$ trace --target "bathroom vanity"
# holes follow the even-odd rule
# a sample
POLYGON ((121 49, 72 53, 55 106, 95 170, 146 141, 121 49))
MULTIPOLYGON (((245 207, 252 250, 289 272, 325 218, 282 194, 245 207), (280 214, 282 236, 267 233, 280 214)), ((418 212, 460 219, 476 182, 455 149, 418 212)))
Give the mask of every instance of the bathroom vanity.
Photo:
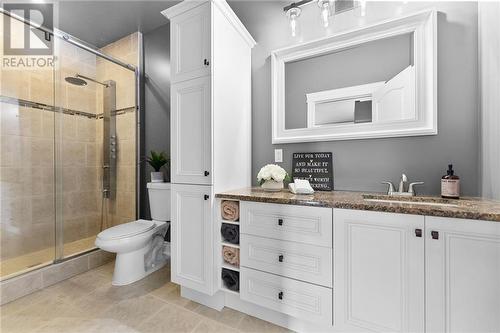
POLYGON ((239 206, 239 220, 225 221, 219 208, 214 226, 214 272, 220 291, 211 296, 202 296, 184 288, 182 295, 216 308, 227 306, 297 331, 373 332, 479 332, 500 331, 500 203, 476 199, 446 200, 439 198, 398 198, 363 194, 356 192, 320 192, 313 195, 295 195, 286 191, 271 194, 256 187, 216 194, 218 206, 225 201, 235 201, 239 206), (240 233, 238 247, 240 251, 239 266, 227 265, 222 257, 221 246, 228 245, 219 233, 222 223, 238 224, 240 233), (227 290, 220 277, 222 269, 231 269, 239 273, 239 292, 227 290))
MULTIPOLYGON (((315 332, 500 332, 500 204, 479 199, 445 200, 438 198, 398 198, 353 192, 320 192, 305 197, 284 191, 271 193, 250 186, 252 161, 251 100, 251 49, 256 43, 226 1, 184 1, 163 11, 171 25, 172 82, 171 91, 172 216, 171 221, 171 280, 180 285, 182 296, 218 310, 226 306, 296 331, 315 332)), ((308 142, 427 135, 437 135, 437 11, 432 8, 271 51, 272 143, 308 142), (399 65, 377 76, 369 75, 353 83, 351 70, 339 82, 340 75, 309 76, 311 82, 325 80, 312 92, 302 73, 305 68, 330 68, 334 65, 366 73, 377 72, 382 63, 399 65), (336 59, 343 54, 344 59, 358 59, 351 54, 370 55, 370 61, 345 64, 336 59), (329 65, 310 64, 318 59, 329 65), (369 52, 365 48, 377 50, 378 57, 369 52), (386 50, 399 59, 387 58, 386 50)))

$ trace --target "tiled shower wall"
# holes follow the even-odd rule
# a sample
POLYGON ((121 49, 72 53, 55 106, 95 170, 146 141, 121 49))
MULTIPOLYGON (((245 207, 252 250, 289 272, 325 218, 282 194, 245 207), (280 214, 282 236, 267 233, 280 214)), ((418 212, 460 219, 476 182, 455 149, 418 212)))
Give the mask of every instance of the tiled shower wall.
MULTIPOLYGON (((65 243, 96 235, 99 231, 101 211, 102 143, 102 120, 78 115, 56 114, 50 111, 1 103, 1 115, 0 186, 1 192, 0 223, 1 261, 55 246, 54 232, 55 228, 55 137, 61 144, 61 161, 62 205, 65 243)), ((102 113, 102 88, 90 82, 87 86, 80 87, 67 84, 63 78, 78 73, 100 80, 111 79, 117 81, 117 109, 135 106, 135 82, 133 73, 58 39, 56 49, 60 62, 60 71, 54 73, 51 69, 29 68, 1 69, 0 95, 96 114, 102 113)), ((118 148, 117 197, 109 208, 110 213, 109 226, 135 219, 135 108, 117 116, 118 148)), ((137 64, 137 35, 133 34, 102 49, 129 63, 137 64)))

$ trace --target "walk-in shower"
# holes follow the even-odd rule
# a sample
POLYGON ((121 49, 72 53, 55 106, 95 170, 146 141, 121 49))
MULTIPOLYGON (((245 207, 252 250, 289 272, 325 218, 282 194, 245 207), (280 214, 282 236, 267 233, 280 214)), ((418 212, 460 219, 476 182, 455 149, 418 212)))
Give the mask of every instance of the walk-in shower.
MULTIPOLYGON (((137 218, 137 158, 138 88, 141 37, 137 32, 97 49, 58 30, 45 32, 52 35, 54 67, 1 67, 0 105, 1 125, 0 176, 1 204, 0 239, 0 281, 52 263, 58 262, 93 249, 95 238, 99 231, 117 224, 133 221, 137 218)), ((9 13, 1 10, 1 20, 12 19, 9 13)))

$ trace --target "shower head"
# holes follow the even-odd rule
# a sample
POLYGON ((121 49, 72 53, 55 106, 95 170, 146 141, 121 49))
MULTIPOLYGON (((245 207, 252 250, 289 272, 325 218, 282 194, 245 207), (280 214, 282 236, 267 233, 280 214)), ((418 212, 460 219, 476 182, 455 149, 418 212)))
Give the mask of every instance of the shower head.
POLYGON ((78 77, 65 77, 65 81, 71 84, 79 86, 86 86, 87 84, 88 83, 84 80, 78 77))
POLYGON ((66 76, 65 81, 71 84, 79 86, 83 86, 87 85, 87 81, 89 81, 105 86, 103 87, 108 87, 108 84, 104 83, 101 82, 91 78, 77 73, 75 76, 67 77, 66 76))

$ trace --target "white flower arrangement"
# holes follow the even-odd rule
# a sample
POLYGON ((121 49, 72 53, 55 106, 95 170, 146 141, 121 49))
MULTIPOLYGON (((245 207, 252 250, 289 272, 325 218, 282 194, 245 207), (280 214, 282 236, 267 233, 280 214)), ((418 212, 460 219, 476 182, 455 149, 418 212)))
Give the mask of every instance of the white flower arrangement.
POLYGON ((281 182, 289 178, 288 173, 281 167, 277 165, 273 164, 268 164, 261 168, 257 176, 257 180, 258 180, 260 184, 262 184, 266 181, 273 180, 277 182, 281 182))

